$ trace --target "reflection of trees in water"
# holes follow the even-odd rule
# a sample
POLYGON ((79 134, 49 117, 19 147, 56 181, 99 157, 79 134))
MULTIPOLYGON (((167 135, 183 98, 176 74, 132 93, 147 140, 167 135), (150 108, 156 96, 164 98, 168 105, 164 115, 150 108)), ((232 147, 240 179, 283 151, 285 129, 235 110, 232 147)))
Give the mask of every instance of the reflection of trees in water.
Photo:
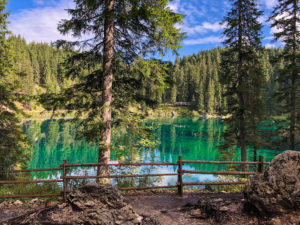
MULTIPOLYGON (((49 120, 45 121, 29 121, 24 124, 24 129, 28 139, 32 140, 32 158, 29 164, 29 168, 58 168, 65 158, 68 162, 75 163, 89 163, 97 161, 98 150, 97 145, 88 143, 84 140, 80 140, 76 139, 76 129, 75 124, 68 121, 58 120, 49 120)), ((154 142, 155 136, 148 140, 146 134, 138 136, 127 132, 127 130, 123 130, 117 135, 115 135, 114 140, 115 150, 112 154, 112 159, 120 159, 124 161, 131 161, 135 162, 140 161, 144 161, 146 156, 152 158, 152 161, 156 160, 151 145, 154 146, 154 142)), ((31 174, 32 177, 42 179, 58 179, 61 175, 61 171, 49 171, 45 172, 35 172, 31 174)), ((69 174, 75 175, 78 170, 77 168, 70 168, 69 174)), ((136 173, 136 168, 131 167, 129 173, 136 173)), ((85 181, 75 180, 73 182, 76 187, 76 183, 84 182, 85 181)), ((88 169, 89 173, 94 170, 88 169)))
MULTIPOLYGON (((24 129, 29 140, 32 140, 32 157, 29 163, 29 168, 58 168, 59 166, 65 159, 72 163, 87 162, 95 162, 97 158, 97 146, 86 142, 85 140, 76 140, 75 124, 67 121, 57 120, 47 120, 45 121, 29 121, 24 124, 24 129)), ((61 171, 48 171, 46 172, 40 172, 32 173, 32 177, 47 178, 60 176, 61 171)))
MULTIPOLYGON (((288 148, 285 141, 280 137, 280 135, 276 129, 276 123, 271 119, 262 122, 259 127, 258 132, 263 141, 263 146, 258 150, 257 159, 259 155, 264 156, 264 161, 271 161, 275 156, 288 148)), ((223 160, 228 161, 235 160, 239 161, 240 159, 239 148, 235 147, 230 148, 232 149, 217 149, 219 153, 216 159, 219 160, 223 160)), ((254 149, 247 146, 247 161, 253 161, 253 153, 254 149)), ((239 170, 241 166, 237 165, 233 165, 228 168, 234 170, 239 170)), ((250 171, 254 170, 255 165, 247 165, 250 171)))
MULTIPOLYGON (((221 142, 221 138, 222 126, 221 120, 207 120, 199 119, 195 120, 188 118, 179 118, 175 120, 171 120, 155 130, 157 132, 161 134, 161 138, 162 142, 159 148, 161 155, 161 161, 169 161, 170 158, 173 163, 177 161, 179 155, 182 155, 184 160, 215 160, 216 154, 215 150, 217 145, 221 142)), ((200 170, 210 170, 214 169, 214 165, 204 164, 189 164, 189 166, 195 169, 200 170)))
MULTIPOLYGON (((113 137, 113 145, 112 159, 120 159, 124 161, 131 161, 135 162, 140 161, 169 161, 176 162, 179 155, 183 155, 183 158, 187 160, 214 160, 216 152, 214 147, 220 142, 221 132, 220 127, 222 127, 219 120, 196 120, 181 118, 175 120, 157 121, 146 122, 146 126, 152 127, 154 136, 150 137, 145 134, 139 136, 131 133, 125 129, 115 131, 113 137), (153 150, 157 142, 161 143, 156 150, 153 150)), ((52 120, 42 121, 30 121, 23 125, 29 139, 33 141, 33 157, 29 164, 30 168, 56 168, 66 159, 70 162, 74 163, 91 162, 96 162, 97 158, 97 146, 89 143, 83 140, 76 140, 75 124, 67 121, 52 120)), ((44 172, 34 173, 35 176, 48 178, 48 177, 60 175, 59 171, 53 172, 44 172)), ((208 170, 209 165, 192 165, 195 169, 208 170)), ((135 173, 136 168, 133 168, 128 172, 135 173)), ((174 165, 174 170, 178 168, 174 165)))
MULTIPOLYGON (((112 178, 111 180, 112 184, 114 184, 118 187, 141 187, 158 185, 162 185, 163 177, 152 177, 139 177, 133 178, 135 177, 121 178, 112 178)), ((142 166, 144 167, 138 166, 119 166, 115 167, 111 166, 110 169, 110 175, 120 175, 143 174, 150 174, 157 173, 156 171, 157 167, 153 166, 142 166)), ((96 167, 91 168, 80 168, 72 168, 68 174, 74 176, 74 175, 85 176, 96 176, 96 167)), ((74 180, 68 180, 68 189, 71 190, 90 182, 95 182, 95 179, 78 179, 74 180)))
MULTIPOLYGON (((165 161, 176 162, 181 154, 184 160, 238 160, 238 154, 236 154, 236 149, 221 151, 216 147, 222 143, 222 135, 224 128, 222 120, 216 119, 211 119, 207 120, 203 119, 178 118, 174 120, 170 119, 148 121, 144 124, 149 129, 142 133, 135 133, 135 127, 115 129, 113 132, 113 139, 111 158, 124 161, 139 162, 145 161, 149 162, 160 161, 165 161), (150 130, 154 136, 149 136, 150 130)), ((29 140, 33 143, 32 150, 32 158, 29 164, 29 168, 57 168, 65 159, 72 163, 87 163, 96 162, 98 157, 98 147, 94 144, 88 143, 84 140, 80 140, 76 139, 76 125, 70 121, 58 120, 47 120, 45 121, 29 121, 24 124, 24 129, 29 140)), ((198 170, 220 170, 229 169, 228 165, 198 164, 187 164, 184 166, 198 170)), ((125 183, 139 185, 140 182, 153 182, 157 177, 147 178, 130 178, 122 179, 120 186, 125 183)), ((49 171, 32 173, 33 177, 43 178, 47 179, 60 176, 61 171, 49 171)), ((261 134, 264 135, 265 140, 273 134, 274 128, 268 128, 268 124, 264 124, 261 134)), ((268 161, 279 152, 263 150, 266 161, 268 161)), ((116 172, 125 173, 136 173, 141 172, 138 167, 130 167, 126 170, 116 172)), ((177 170, 177 166, 173 166, 173 171, 177 170)), ((76 171, 76 168, 72 168, 70 172, 76 171)), ((249 150, 249 159, 251 154, 251 150, 249 150)), ((262 149, 258 152, 261 156, 262 149)))

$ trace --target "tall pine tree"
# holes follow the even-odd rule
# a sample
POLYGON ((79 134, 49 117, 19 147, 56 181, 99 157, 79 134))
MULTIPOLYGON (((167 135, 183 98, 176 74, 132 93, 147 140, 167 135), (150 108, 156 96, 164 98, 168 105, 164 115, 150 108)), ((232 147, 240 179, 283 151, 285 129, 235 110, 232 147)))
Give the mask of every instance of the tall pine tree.
MULTIPOLYGON (((80 77, 81 83, 76 85, 77 89, 74 93, 74 88, 69 90, 68 94, 73 93, 73 99, 69 99, 69 106, 77 109, 84 110, 89 113, 88 118, 84 122, 85 130, 90 131, 89 134, 96 134, 100 136, 99 153, 99 162, 109 159, 111 139, 112 115, 125 114, 125 112, 119 112, 131 103, 133 98, 143 100, 137 93, 139 82, 144 80, 148 77, 154 76, 161 76, 156 79, 160 84, 165 78, 160 74, 164 74, 166 65, 159 63, 155 60, 145 61, 141 58, 151 58, 151 54, 159 53, 164 54, 168 49, 175 50, 178 48, 183 36, 180 32, 180 29, 175 28, 175 24, 182 21, 182 15, 172 12, 168 5, 168 0, 143 1, 141 0, 111 0, 99 1, 75 0, 75 9, 68 9, 71 19, 62 21, 58 27, 62 34, 72 33, 74 37, 83 38, 83 40, 74 42, 60 42, 69 46, 78 46, 82 51, 70 60, 72 66, 77 65, 78 67, 72 71, 74 76, 80 77), (80 67, 87 68, 87 75, 83 77, 80 67), (137 80, 140 74, 146 75, 137 80), (149 71, 149 69, 155 69, 156 73, 149 71), (88 38, 84 39, 84 34, 88 34, 88 38), (74 103, 76 96, 79 101, 74 103), (78 97, 80 93, 82 97, 78 97)), ((98 174, 103 173, 108 173, 107 168, 102 168, 102 172, 99 169, 98 174)))
POLYGON ((271 27, 273 27, 277 30, 274 34, 276 40, 283 42, 285 46, 284 51, 279 55, 278 60, 282 59, 286 62, 284 67, 280 71, 279 77, 278 79, 281 84, 280 90, 277 95, 279 101, 284 103, 284 112, 289 114, 289 135, 288 140, 290 149, 294 150, 296 145, 295 140, 296 131, 299 124, 300 119, 299 108, 299 66, 300 68, 299 39, 300 16, 299 5, 299 0, 279 0, 277 5, 273 10, 272 15, 269 19, 272 23, 271 27))
POLYGON ((222 53, 222 84, 226 87, 227 107, 226 113, 232 115, 225 121, 228 127, 224 133, 224 143, 222 148, 231 148, 236 146, 240 148, 242 161, 247 161, 246 151, 246 147, 253 145, 252 141, 256 140, 257 135, 256 130, 257 123, 261 117, 261 113, 262 108, 255 106, 261 100, 261 88, 263 77, 262 69, 257 50, 261 48, 261 31, 262 25, 258 22, 258 18, 263 14, 258 10, 255 0, 235 0, 231 10, 225 17, 223 22, 226 26, 224 33, 224 43, 227 47, 222 53))
POLYGON ((21 128, 20 123, 18 116, 21 112, 15 104, 16 101, 20 101, 19 95, 16 91, 16 86, 13 80, 7 78, 12 77, 12 74, 16 71, 13 71, 13 60, 12 49, 7 40, 7 36, 9 35, 9 31, 7 29, 7 21, 8 13, 5 12, 5 8, 7 3, 6 0, 0 0, 0 169, 7 169, 12 168, 18 164, 27 162, 26 161, 27 156, 25 152, 27 147, 26 140, 21 128))

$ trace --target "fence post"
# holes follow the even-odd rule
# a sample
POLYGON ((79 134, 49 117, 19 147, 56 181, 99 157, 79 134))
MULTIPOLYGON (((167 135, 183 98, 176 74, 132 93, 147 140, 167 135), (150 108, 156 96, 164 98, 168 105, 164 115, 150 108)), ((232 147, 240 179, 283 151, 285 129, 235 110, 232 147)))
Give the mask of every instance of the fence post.
POLYGON ((180 155, 178 158, 177 164, 178 162, 178 180, 177 184, 178 188, 178 194, 181 196, 183 196, 183 187, 182 172, 182 158, 180 155))
POLYGON ((259 156, 259 162, 258 171, 259 173, 263 173, 264 171, 264 160, 263 156, 259 156))
POLYGON ((66 178, 67 174, 66 163, 67 165, 67 160, 64 160, 63 163, 63 198, 64 202, 66 202, 66 198, 67 184, 67 180, 66 178))

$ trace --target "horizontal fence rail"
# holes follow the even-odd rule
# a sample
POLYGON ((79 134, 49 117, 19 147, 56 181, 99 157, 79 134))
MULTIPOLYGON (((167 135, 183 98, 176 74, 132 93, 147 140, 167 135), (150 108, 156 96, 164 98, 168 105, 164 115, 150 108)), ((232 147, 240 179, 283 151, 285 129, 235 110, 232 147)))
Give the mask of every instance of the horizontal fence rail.
POLYGON ((0 173, 16 173, 29 172, 33 172, 48 171, 59 171, 63 169, 61 168, 49 168, 45 169, 31 169, 15 170, 0 170, 0 173))
POLYGON ((186 182, 182 183, 183 186, 187 186, 191 185, 189 186, 202 185, 200 186, 205 185, 234 185, 247 184, 247 182, 245 181, 234 181, 230 182, 186 182))
POLYGON ((99 176, 65 176, 67 177, 61 176, 62 179, 89 179, 106 178, 119 178, 136 177, 141 177, 158 176, 176 176, 179 174, 175 173, 167 173, 165 174, 137 174, 121 175, 117 175, 99 176))
POLYGON ((177 185, 172 185, 174 186, 160 186, 144 187, 134 187, 122 188, 118 188, 121 190, 144 190, 157 189, 172 188, 177 188, 177 185))
MULTIPOLYGON (((161 162, 159 163, 126 163, 128 162, 124 163, 108 165, 104 163, 77 163, 67 164, 64 166, 69 167, 82 167, 99 166, 148 166, 146 165, 161 166, 178 165, 178 163, 161 162)), ((62 167, 63 165, 64 164, 59 165, 62 167)))
MULTIPOLYGON (((242 164, 240 165, 247 164, 252 164, 254 165, 261 164, 261 162, 251 162, 235 161, 211 161, 195 160, 182 160, 183 163, 193 163, 210 164, 242 164)), ((268 165, 270 163, 268 162, 264 162, 264 164, 268 165)))
POLYGON ((6 181, 0 181, 0 184, 19 184, 34 183, 54 183, 63 182, 63 180, 28 180, 30 181, 26 180, 27 181, 23 180, 8 180, 6 181))
POLYGON ((247 172, 231 171, 202 171, 186 170, 182 170, 183 173, 196 174, 208 174, 225 175, 254 175, 257 173, 255 172, 247 172))
POLYGON ((38 180, 0 180, 0 185, 7 184, 19 184, 42 183, 63 183, 62 190, 60 194, 11 195, 0 196, 0 199, 17 198, 53 197, 62 196, 66 200, 66 194, 73 191, 72 190, 68 190, 67 185, 70 180, 89 179, 110 179, 114 178, 119 179, 125 178, 146 177, 176 176, 177 176, 177 180, 176 185, 143 187, 124 187, 118 188, 123 191, 139 190, 178 188, 178 193, 181 197, 183 194, 183 186, 194 186, 223 185, 245 185, 248 181, 230 181, 226 182, 222 181, 218 182, 183 182, 183 174, 202 174, 225 175, 236 175, 244 177, 264 172, 264 166, 269 164, 269 162, 264 162, 263 156, 259 156, 259 162, 227 161, 214 161, 192 160, 183 160, 180 155, 176 163, 164 162, 142 163, 137 163, 114 161, 118 163, 109 164, 105 163, 68 163, 65 159, 59 168, 34 169, 12 170, 0 170, 0 173, 4 174, 30 172, 51 171, 61 171, 62 175, 60 179, 38 180), (144 174, 129 174, 93 176, 71 176, 67 174, 71 167, 102 167, 113 166, 177 166, 177 173, 144 174), (192 164, 240 164, 244 171, 210 171, 184 170, 183 167, 184 164, 192 164), (257 172, 253 172, 245 171, 246 165, 253 165, 256 169, 257 172))
POLYGON ((1 196, 0 198, 2 199, 17 198, 32 198, 47 197, 59 197, 62 195, 60 194, 37 194, 35 195, 17 195, 1 196))

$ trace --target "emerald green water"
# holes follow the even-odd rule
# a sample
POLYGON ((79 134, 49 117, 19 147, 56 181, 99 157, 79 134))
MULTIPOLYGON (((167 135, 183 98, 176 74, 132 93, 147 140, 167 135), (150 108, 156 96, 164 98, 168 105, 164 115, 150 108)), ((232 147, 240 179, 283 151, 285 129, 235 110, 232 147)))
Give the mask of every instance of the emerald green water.
MULTIPOLYGON (((222 152, 216 147, 222 143, 222 134, 224 127, 221 120, 217 119, 207 119, 178 118, 176 119, 168 119, 148 122, 154 127, 153 132, 158 144, 156 148, 152 148, 141 147, 132 149, 130 148, 137 140, 130 138, 131 136, 126 131, 118 135, 118 139, 113 136, 113 140, 115 147, 122 144, 124 151, 116 148, 111 152, 111 158, 127 161, 159 162, 163 161, 172 162, 176 162, 180 154, 184 160, 239 160, 239 151, 231 153, 222 152)), ((70 122, 54 120, 38 121, 29 121, 24 124, 24 130, 28 138, 32 143, 32 158, 28 164, 30 169, 41 168, 58 168, 64 159, 71 163, 86 163, 97 162, 98 154, 97 144, 88 143, 83 140, 76 140, 76 126, 70 122)), ((122 170, 112 171, 112 173, 146 173, 150 172, 167 173, 172 173, 177 170, 177 166, 163 166, 159 167, 122 168, 122 170)), ((223 170, 228 169, 228 165, 196 164, 186 164, 183 169, 198 170, 223 170)), ((213 180, 217 178, 212 175, 187 175, 183 178, 188 182, 203 181, 213 180)), ((150 180, 142 180, 145 183, 173 184, 176 181, 176 177, 167 177, 159 179, 157 178, 150 180)), ((273 157, 281 152, 270 149, 262 149, 258 151, 258 155, 263 155, 266 161, 270 161, 273 157)), ((71 171, 72 174, 80 175, 81 174, 95 174, 95 168, 79 168, 71 171)), ((59 172, 43 172, 32 175, 35 177, 51 178, 60 176, 59 172)), ((248 148, 248 160, 252 162, 252 151, 248 148)), ((124 182, 120 185, 133 185, 132 180, 124 182)), ((137 183, 133 183, 136 185, 141 185, 141 180, 137 183)))

